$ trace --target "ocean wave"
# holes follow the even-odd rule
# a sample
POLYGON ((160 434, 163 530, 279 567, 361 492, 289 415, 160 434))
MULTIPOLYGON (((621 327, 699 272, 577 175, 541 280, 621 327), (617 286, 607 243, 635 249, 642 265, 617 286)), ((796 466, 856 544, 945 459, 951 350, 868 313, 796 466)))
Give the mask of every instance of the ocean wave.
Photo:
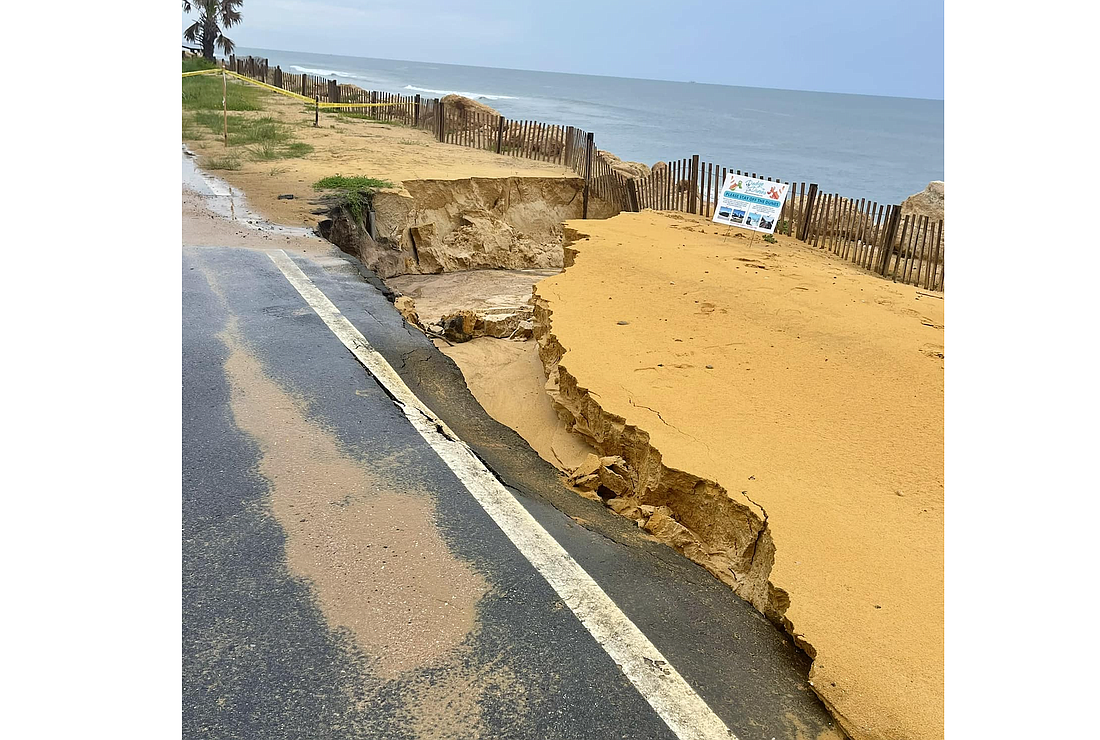
POLYGON ((517 99, 517 96, 497 95, 483 93, 448 90, 432 89, 419 87, 411 85, 406 85, 403 89, 434 94, 444 96, 453 94, 473 99, 486 99, 490 100, 511 99, 517 99))
POLYGON ((295 65, 291 65, 290 68, 299 72, 325 77, 332 77, 336 76, 341 77, 359 79, 371 79, 360 75, 349 72, 337 70, 332 70, 312 68, 295 65))

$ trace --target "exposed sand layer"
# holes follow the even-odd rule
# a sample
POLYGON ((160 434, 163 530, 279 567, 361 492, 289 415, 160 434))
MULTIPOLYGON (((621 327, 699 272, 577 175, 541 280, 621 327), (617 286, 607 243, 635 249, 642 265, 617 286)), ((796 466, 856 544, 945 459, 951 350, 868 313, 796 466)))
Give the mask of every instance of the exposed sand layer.
POLYGON ((404 301, 399 298, 398 308, 410 321, 452 341, 463 342, 479 336, 488 336, 509 339, 531 339, 533 327, 532 287, 539 280, 560 273, 559 269, 533 270, 477 270, 427 275, 407 275, 390 278, 386 282, 404 301), (409 306, 415 311, 415 321, 406 313, 409 306))
MULTIPOLYGON (((368 176, 391 181, 397 186, 394 192, 405 193, 402 182, 410 180, 523 177, 577 177, 572 171, 555 164, 497 155, 491 152, 440 143, 428 132, 408 127, 340 116, 334 113, 321 113, 319 128, 313 127, 314 113, 300 102, 273 93, 262 97, 264 111, 231 113, 235 116, 272 117, 290 126, 296 139, 314 146, 314 151, 303 158, 257 161, 242 156, 240 170, 218 170, 217 174, 238 188, 246 191, 254 208, 268 219, 281 224, 314 226, 323 217, 310 213, 318 207, 310 202, 318 197, 311 185, 321 178, 335 174, 368 176), (277 200, 280 194, 295 195, 294 200, 277 200)), ((200 157, 222 157, 226 151, 220 136, 200 129, 201 139, 191 135, 184 139, 200 157)), ((246 156, 239 146, 229 149, 246 156)))
POLYGON ((810 681, 855 740, 943 737, 943 300, 891 283, 781 236, 775 245, 741 231, 716 227, 697 217, 648 211, 600 221, 575 221, 564 273, 537 284, 536 330, 556 406, 602 455, 622 456, 600 492, 612 506, 709 569, 789 630, 814 658, 810 681))
POLYGON ((583 181, 574 177, 503 177, 405 181, 407 193, 380 192, 374 196, 374 234, 367 234, 341 209, 331 224, 321 223, 324 235, 345 250, 356 255, 382 278, 404 274, 450 272, 475 269, 562 268, 563 244, 562 222, 582 215, 583 181))
POLYGON ((546 376, 534 341, 517 342, 491 338, 478 338, 465 343, 452 345, 436 340, 437 346, 459 366, 469 388, 479 403, 494 419, 518 432, 543 459, 562 470, 570 470, 581 464, 592 450, 582 437, 568 431, 556 412, 545 390, 546 376))

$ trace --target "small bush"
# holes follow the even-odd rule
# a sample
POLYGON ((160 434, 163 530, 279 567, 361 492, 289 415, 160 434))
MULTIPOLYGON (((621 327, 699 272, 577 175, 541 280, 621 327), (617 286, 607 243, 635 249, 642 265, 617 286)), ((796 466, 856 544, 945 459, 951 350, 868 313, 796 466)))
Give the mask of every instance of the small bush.
POLYGON ((763 237, 763 241, 772 244, 777 243, 777 239, 771 234, 765 234, 763 237))
POLYGON ((391 182, 374 178, 361 176, 349 177, 337 175, 321 179, 313 184, 314 190, 332 190, 337 192, 344 206, 358 223, 364 223, 365 210, 369 209, 374 192, 380 188, 387 188, 395 186, 391 182))
POLYGON ((339 175, 324 178, 314 183, 313 188, 317 190, 373 190, 381 188, 393 188, 394 184, 388 181, 362 176, 347 177, 339 175))

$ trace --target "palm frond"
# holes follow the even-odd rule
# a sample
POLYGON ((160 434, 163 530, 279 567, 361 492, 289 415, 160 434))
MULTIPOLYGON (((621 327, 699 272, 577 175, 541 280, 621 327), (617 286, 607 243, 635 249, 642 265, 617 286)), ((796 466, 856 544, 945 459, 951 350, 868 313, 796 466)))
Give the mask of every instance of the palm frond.
POLYGON ((219 35, 216 45, 223 50, 223 54, 227 56, 233 54, 235 47, 234 42, 224 35, 219 35))
POLYGON ((222 6, 220 9, 220 18, 224 27, 229 28, 240 23, 242 18, 242 16, 240 12, 230 7, 222 6))
POLYGON ((202 28, 202 24, 198 21, 196 21, 183 32, 183 37, 186 41, 194 43, 198 42, 202 28))

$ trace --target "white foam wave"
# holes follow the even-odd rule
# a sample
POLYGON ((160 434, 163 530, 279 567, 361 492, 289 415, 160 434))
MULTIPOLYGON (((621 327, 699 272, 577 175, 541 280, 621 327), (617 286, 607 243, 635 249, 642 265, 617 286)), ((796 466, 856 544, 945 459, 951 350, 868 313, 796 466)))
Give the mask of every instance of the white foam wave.
POLYGON ((461 91, 424 88, 411 85, 406 85, 404 89, 444 96, 453 94, 473 99, 486 99, 490 100, 511 99, 516 99, 516 96, 486 94, 482 93, 461 91))
POLYGON ((340 77, 358 79, 370 79, 357 74, 339 70, 332 70, 312 68, 295 65, 291 65, 290 69, 313 75, 327 77, 340 77))

